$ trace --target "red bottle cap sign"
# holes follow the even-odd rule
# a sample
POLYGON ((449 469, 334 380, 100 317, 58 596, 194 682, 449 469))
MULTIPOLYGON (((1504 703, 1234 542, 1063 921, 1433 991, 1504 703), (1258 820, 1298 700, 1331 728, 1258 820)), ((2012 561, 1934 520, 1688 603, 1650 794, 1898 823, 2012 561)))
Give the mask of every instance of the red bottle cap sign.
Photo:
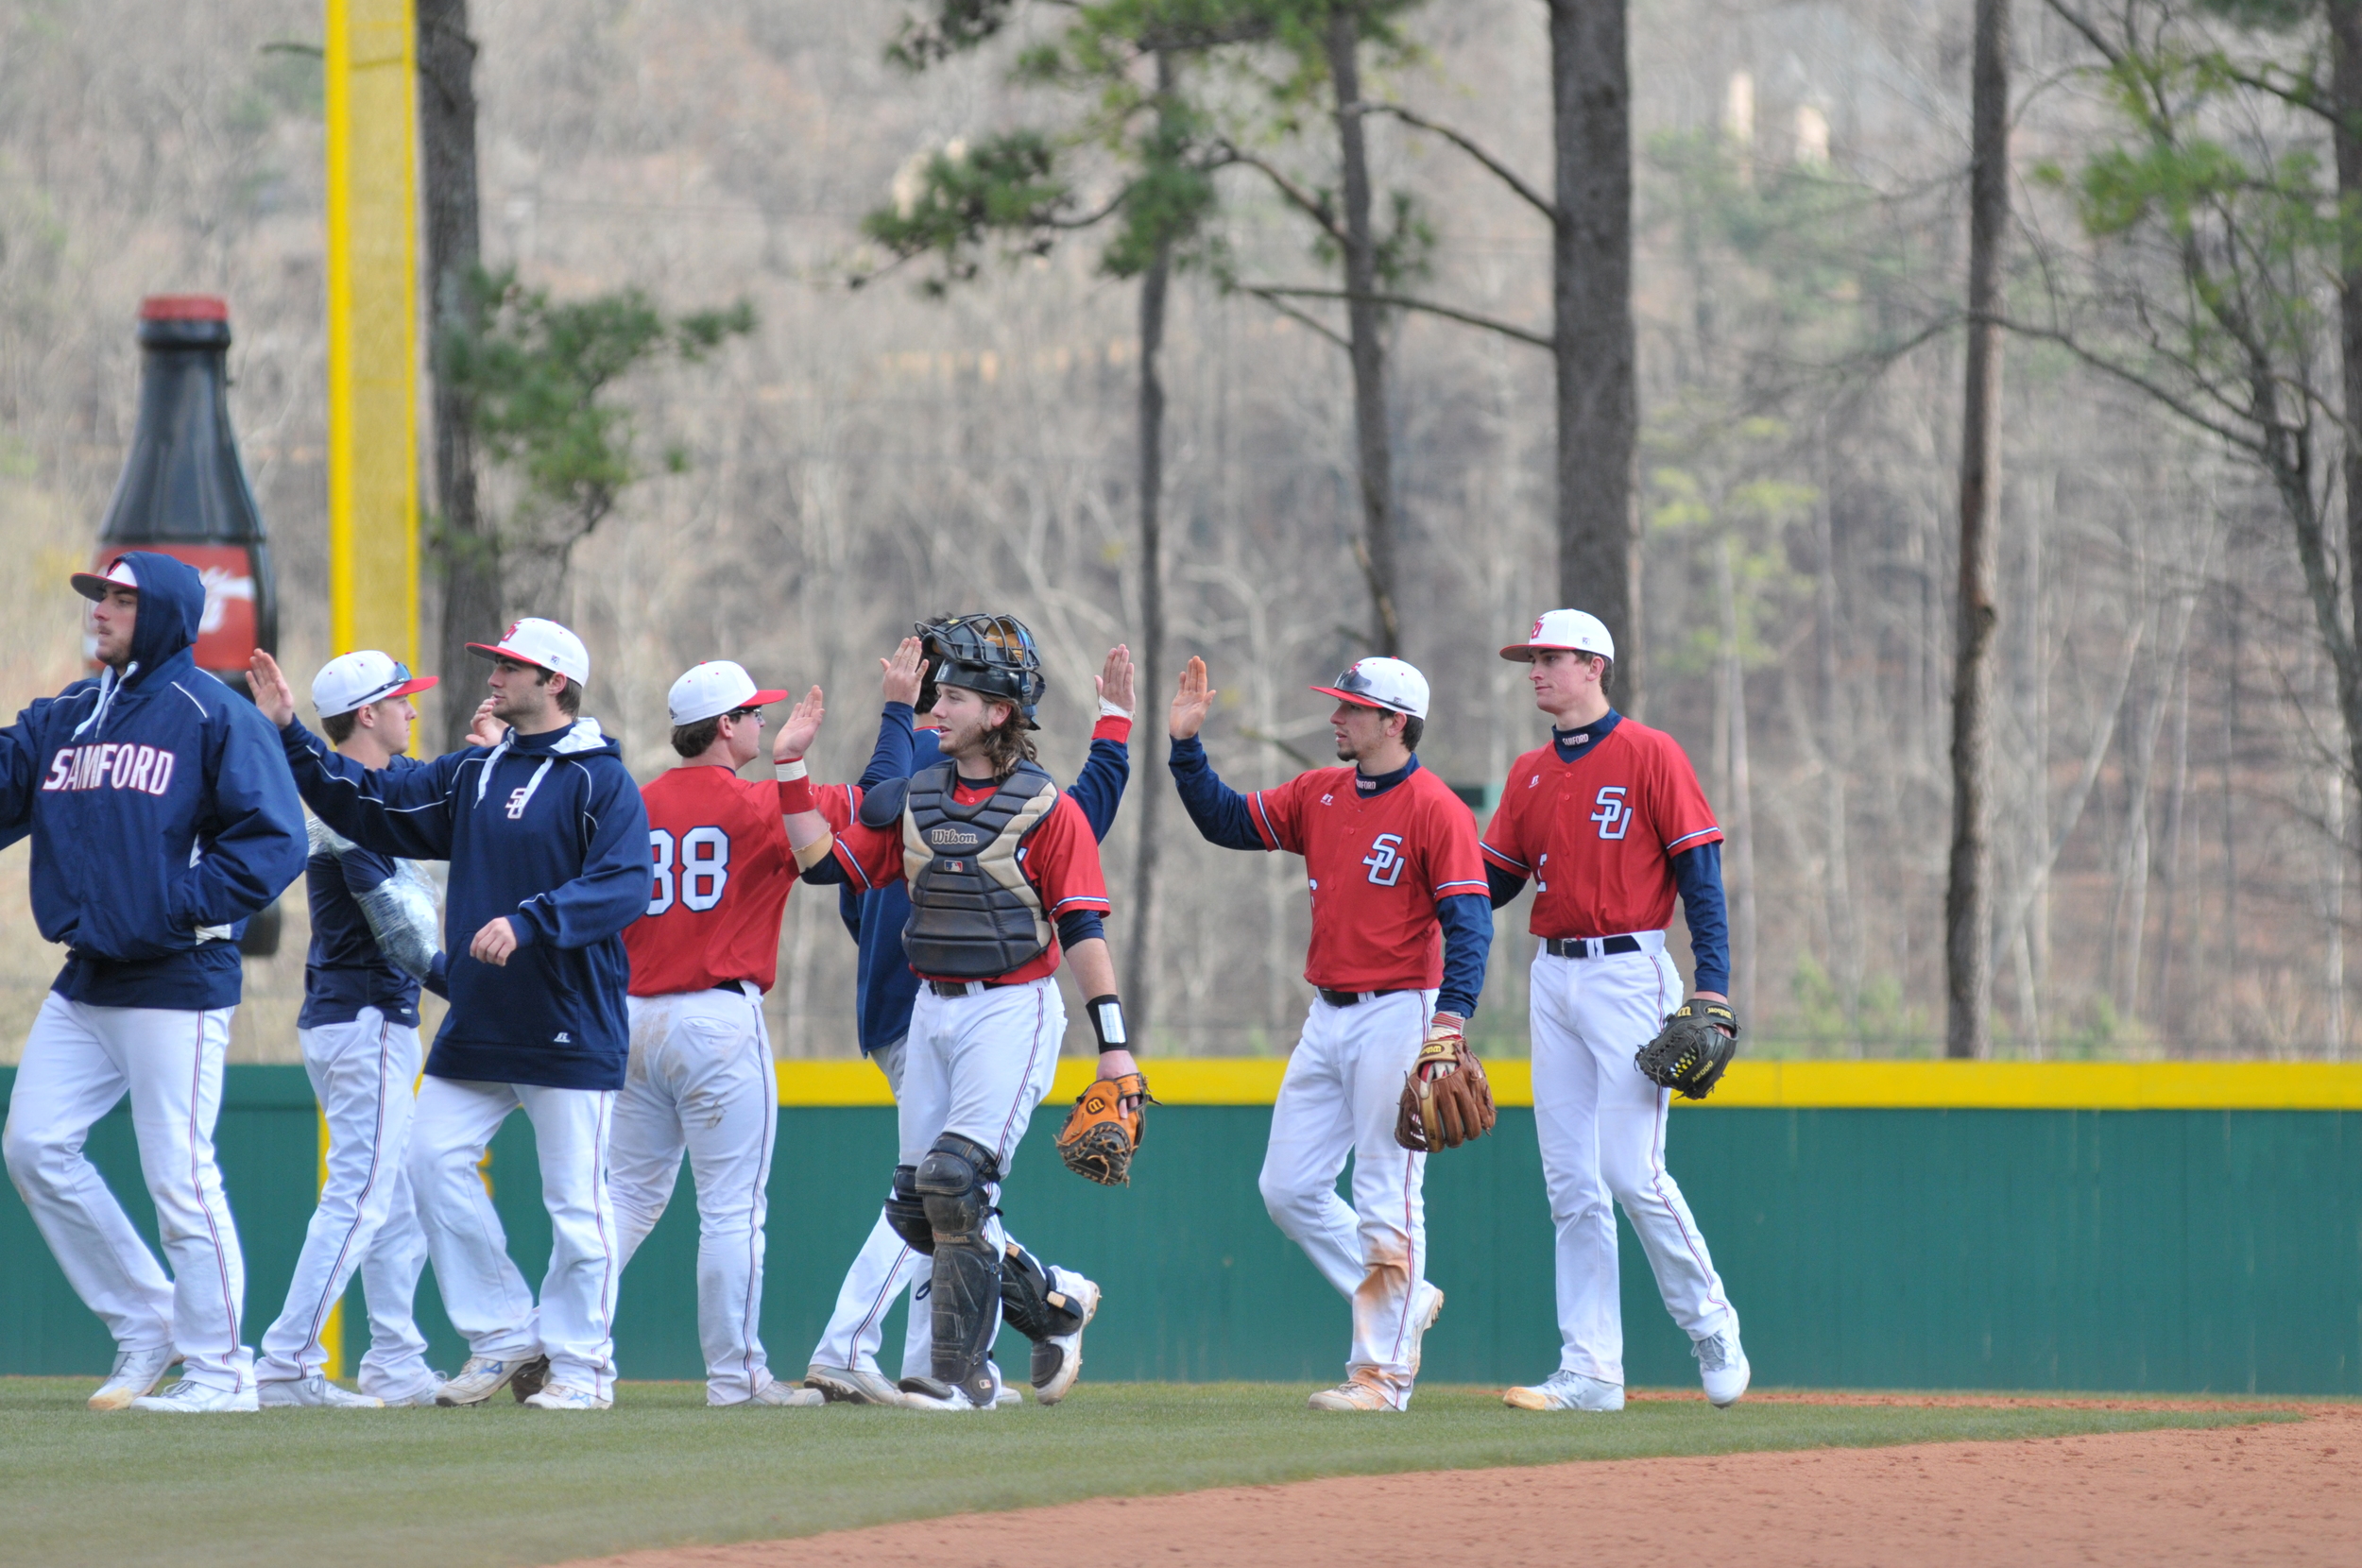
POLYGON ((216 296, 193 295, 150 296, 143 299, 139 313, 140 319, 153 321, 174 320, 228 321, 229 315, 226 299, 216 296))

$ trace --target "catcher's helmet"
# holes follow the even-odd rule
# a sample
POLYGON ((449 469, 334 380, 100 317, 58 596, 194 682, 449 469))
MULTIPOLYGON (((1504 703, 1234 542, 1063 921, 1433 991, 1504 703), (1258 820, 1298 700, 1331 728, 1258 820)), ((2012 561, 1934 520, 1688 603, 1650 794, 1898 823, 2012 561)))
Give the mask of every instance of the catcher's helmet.
POLYGON ((979 613, 946 617, 915 624, 928 662, 919 700, 920 711, 933 707, 938 685, 971 690, 987 698, 1015 704, 1026 728, 1037 728, 1035 710, 1047 687, 1031 632, 1014 616, 979 613))

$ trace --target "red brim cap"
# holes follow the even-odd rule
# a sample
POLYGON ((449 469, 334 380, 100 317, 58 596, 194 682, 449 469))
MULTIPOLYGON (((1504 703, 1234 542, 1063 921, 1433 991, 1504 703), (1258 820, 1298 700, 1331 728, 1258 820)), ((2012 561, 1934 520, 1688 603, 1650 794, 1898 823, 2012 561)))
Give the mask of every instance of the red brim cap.
POLYGON ((435 687, 438 682, 439 676, 427 675, 414 677, 399 685, 377 700, 384 701, 413 694, 435 687))
POLYGON ((1407 709, 1373 700, 1368 692, 1348 692, 1332 687, 1313 686, 1308 689, 1319 694, 1329 695, 1350 705, 1400 713, 1409 713, 1407 709))
POLYGON ((789 694, 786 690, 761 690, 756 691, 744 700, 739 706, 745 707, 765 706, 788 700, 789 694))
POLYGON ((504 658, 537 669, 555 673, 551 667, 533 657, 503 645, 494 645, 469 643, 465 647, 471 652, 490 658, 504 658))

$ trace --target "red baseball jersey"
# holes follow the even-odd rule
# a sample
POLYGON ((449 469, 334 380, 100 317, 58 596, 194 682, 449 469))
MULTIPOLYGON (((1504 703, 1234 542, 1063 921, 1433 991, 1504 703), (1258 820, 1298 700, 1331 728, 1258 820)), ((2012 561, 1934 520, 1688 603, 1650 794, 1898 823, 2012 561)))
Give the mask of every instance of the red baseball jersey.
POLYGON ((1488 891, 1473 814, 1439 777, 1422 766, 1392 789, 1364 798, 1357 787, 1356 769, 1349 766, 1309 771, 1284 785, 1248 794, 1249 817, 1267 847, 1304 857, 1312 906, 1312 930, 1304 978, 1316 987, 1343 991, 1435 989, 1443 979, 1443 943, 1435 908, 1439 898, 1488 891))
MULTIPOLYGON (((1078 910, 1110 912, 1096 838, 1087 818, 1070 794, 1061 790, 1053 806, 1021 840, 1017 855, 1022 873, 1040 899, 1045 915, 1053 924, 1062 914, 1078 910)), ((834 855, 858 891, 868 891, 904 878, 902 828, 899 824, 880 830, 852 819, 861 793, 848 787, 814 791, 815 804, 835 832, 834 855)), ((1022 983, 1055 972, 1062 956, 1054 933, 1047 950, 1026 963, 995 979, 1001 983, 1022 983)), ((989 798, 997 785, 958 780, 953 797, 960 806, 973 805, 989 798)))
POLYGON ((785 834, 778 783, 745 781, 720 765, 676 766, 642 789, 650 826, 653 882, 646 912, 623 932, 631 969, 629 995, 648 997, 709 989, 724 982, 750 980, 766 993, 774 983, 783 906, 798 873, 785 834))
POLYGON ((1482 850, 1491 861, 1538 884, 1529 929, 1543 938, 1599 937, 1664 929, 1670 921, 1677 891, 1670 857, 1723 838, 1687 757, 1670 736, 1622 717, 1606 736, 1571 762, 1561 760, 1552 743, 1524 755, 1511 768, 1499 804, 1482 838, 1482 850))

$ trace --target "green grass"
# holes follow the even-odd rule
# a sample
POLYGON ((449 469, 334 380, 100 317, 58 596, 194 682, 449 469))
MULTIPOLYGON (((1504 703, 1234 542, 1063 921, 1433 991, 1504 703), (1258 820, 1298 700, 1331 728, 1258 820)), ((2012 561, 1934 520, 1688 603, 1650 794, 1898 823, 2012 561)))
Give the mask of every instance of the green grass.
POLYGON ((61 1565, 138 1562, 163 1568, 259 1564, 535 1564, 643 1546, 770 1538, 962 1511, 1343 1474, 1754 1450, 2045 1437, 2285 1419, 2268 1410, 1856 1407, 1745 1404, 1720 1413, 1699 1402, 1638 1403, 1617 1417, 1537 1416, 1507 1409, 1487 1390, 1426 1387, 1404 1418, 1311 1414, 1302 1404, 1307 1389, 1274 1385, 1087 1385, 1063 1406, 952 1418, 862 1408, 707 1410, 699 1384, 625 1384, 616 1411, 570 1417, 527 1411, 506 1401, 478 1410, 274 1411, 234 1417, 96 1416, 83 1408, 89 1380, 0 1379, 0 1562, 61 1565))

